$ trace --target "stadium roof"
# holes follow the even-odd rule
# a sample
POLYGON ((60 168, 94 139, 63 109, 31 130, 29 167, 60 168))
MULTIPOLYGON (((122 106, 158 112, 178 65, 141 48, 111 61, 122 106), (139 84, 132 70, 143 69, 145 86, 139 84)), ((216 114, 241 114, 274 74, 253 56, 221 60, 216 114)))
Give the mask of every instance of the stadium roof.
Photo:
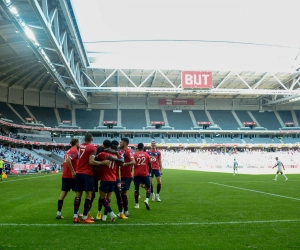
POLYGON ((97 96, 106 95, 138 95, 150 97, 164 96, 178 98, 182 97, 201 98, 263 98, 265 104, 280 104, 298 100, 299 73, 300 63, 299 59, 300 35, 297 31, 297 1, 174 1, 137 1, 67 0, 0 0, 0 84, 7 87, 41 91, 63 91, 72 100, 79 103, 87 103, 89 95, 97 96), (210 70, 213 74, 213 90, 185 90, 181 88, 181 70, 210 70))

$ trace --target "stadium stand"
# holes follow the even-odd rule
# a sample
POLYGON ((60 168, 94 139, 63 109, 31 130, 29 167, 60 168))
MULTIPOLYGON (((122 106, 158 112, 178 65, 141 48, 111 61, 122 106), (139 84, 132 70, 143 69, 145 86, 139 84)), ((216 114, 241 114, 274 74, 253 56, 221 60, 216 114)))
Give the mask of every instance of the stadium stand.
POLYGON ((178 139, 176 138, 178 137, 170 137, 169 139, 165 139, 165 142, 168 143, 179 143, 178 139))
POLYGON ((189 130, 194 126, 189 113, 187 110, 182 110, 182 112, 173 112, 173 110, 166 110, 166 112, 168 120, 170 126, 177 130, 189 130))
POLYGON ((282 127, 281 126, 274 112, 267 112, 251 111, 252 115, 253 115, 260 125, 260 126, 270 130, 278 130, 282 127))
POLYGON ((106 121, 115 121, 119 120, 116 118, 118 118, 117 111, 116 109, 106 109, 108 110, 104 110, 104 116, 103 120, 106 121))
POLYGON ((300 138, 286 137, 285 137, 281 139, 284 143, 292 143, 292 144, 296 143, 300 143, 300 138))
POLYGON ((218 124, 222 129, 227 130, 234 130, 238 129, 239 125, 232 114, 231 111, 225 110, 211 110, 209 112, 215 124, 218 124))
POLYGON ((99 109, 95 109, 88 111, 87 111, 84 109, 77 109, 75 110, 76 118, 76 124, 83 129, 93 129, 99 125, 100 115, 100 111, 99 109))
POLYGON ((73 112, 69 109, 57 108, 59 109, 57 109, 60 116, 60 118, 63 122, 63 120, 67 120, 71 121, 70 120, 72 121, 72 113, 70 112, 73 112))
POLYGON ((31 106, 27 106, 27 107, 31 112, 38 122, 42 122, 46 127, 54 127, 58 126, 56 117, 53 108, 43 107, 31 106))
POLYGON ((0 112, 2 115, 1 114, 0 118, 5 118, 11 120, 15 123, 18 124, 22 124, 23 122, 10 108, 5 102, 0 102, 0 112))
POLYGON ((209 120, 204 110, 194 110, 192 111, 197 122, 201 121, 205 122, 209 122, 209 120))
POLYGON ((39 137, 31 136, 27 136, 27 139, 26 137, 25 141, 40 142, 48 142, 52 143, 53 142, 51 136, 50 138, 48 137, 39 137))
POLYGON ((150 121, 164 121, 162 113, 162 111, 158 109, 149 109, 150 121))
POLYGON ((293 118, 291 112, 292 111, 278 111, 278 115, 279 114, 281 118, 284 123, 287 122, 293 122, 293 118))
POLYGON ((71 138, 61 137, 53 137, 53 142, 60 143, 69 143, 71 140, 71 138))
POLYGON ((245 137, 243 138, 246 143, 258 143, 256 144, 263 143, 269 143, 267 144, 272 143, 270 144, 275 143, 281 143, 281 142, 278 138, 274 137, 273 139, 268 137, 253 137, 251 140, 249 137, 245 137))
POLYGON ((25 118, 30 118, 30 116, 26 110, 23 105, 15 104, 10 104, 17 112, 25 121, 25 118))
POLYGON ((300 110, 296 110, 293 112, 295 112, 299 126, 300 124, 300 110))
POLYGON ((127 128, 128 129, 143 129, 146 125, 145 109, 139 109, 133 110, 123 109, 121 112, 122 122, 122 126, 127 128))
POLYGON ((245 122, 253 122, 252 118, 250 117, 247 111, 235 111, 236 114, 242 123, 245 122))

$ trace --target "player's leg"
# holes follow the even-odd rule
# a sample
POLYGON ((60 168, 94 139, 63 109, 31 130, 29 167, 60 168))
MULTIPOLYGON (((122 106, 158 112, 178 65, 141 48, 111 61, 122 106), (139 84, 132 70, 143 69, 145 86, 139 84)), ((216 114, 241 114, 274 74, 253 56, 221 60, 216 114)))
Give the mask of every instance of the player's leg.
POLYGON ((3 171, 1 167, 0 169, 0 178, 2 182, 3 180, 3 175, 2 171, 3 171))
POLYGON ((284 171, 281 171, 281 174, 285 179, 286 182, 288 179, 284 173, 282 172, 284 171))
POLYGON ((275 176, 274 181, 277 181, 278 176, 279 172, 280 171, 277 171, 275 176))
POLYGON ((153 190, 153 184, 154 170, 151 171, 150 183, 151 191, 152 201, 155 201, 155 194, 153 190))
POLYGON ((63 191, 64 188, 62 186, 62 190, 58 200, 58 208, 57 212, 56 219, 62 219, 64 218, 61 213, 61 212, 63 205, 64 199, 67 195, 68 191, 63 191))
POLYGON ((160 198, 161 184, 162 184, 161 175, 159 170, 156 170, 155 173, 157 184, 157 191, 155 196, 156 200, 156 201, 160 202, 161 201, 160 198))
POLYGON ((92 194, 94 190, 94 180, 93 176, 85 175, 83 175, 84 181, 85 200, 84 205, 84 210, 82 219, 82 223, 93 223, 94 221, 88 218, 88 214, 90 210, 91 204, 92 194))
POLYGON ((145 206, 146 204, 146 209, 149 210, 150 210, 149 200, 150 198, 151 189, 150 184, 150 180, 149 176, 145 177, 144 176, 144 181, 143 181, 145 185, 146 193, 146 198, 144 202, 145 206))
POLYGON ((118 216, 123 219, 127 219, 127 218, 123 213, 123 201, 121 195, 122 188, 121 184, 121 180, 119 178, 116 182, 116 184, 114 188, 114 192, 116 197, 118 209, 119 213, 118 216))
POLYGON ((75 181, 74 191, 75 191, 74 208, 74 214, 73 221, 74 223, 78 223, 80 222, 78 217, 78 213, 81 201, 82 194, 82 190, 84 190, 82 179, 82 174, 76 174, 75 181))
POLYGON ((75 192, 74 207, 74 214, 73 221, 74 223, 78 223, 80 222, 78 216, 78 211, 80 206, 82 194, 82 191, 77 191, 75 192))
POLYGON ((129 216, 128 205, 128 190, 130 189, 130 185, 132 180, 132 178, 122 178, 122 183, 124 183, 124 185, 122 191, 122 196, 121 196, 123 201, 124 213, 127 218, 129 216))
MULTIPOLYGON (((108 182, 105 182, 101 181, 100 190, 100 195, 102 202, 103 206, 105 207, 105 211, 106 213, 110 213, 112 223, 114 220, 115 222, 116 217, 117 217, 112 210, 110 206, 110 203, 108 197, 110 197, 114 187, 114 185, 108 182)), ((107 216, 105 213, 102 217, 102 221, 106 221, 107 216)))
POLYGON ((139 184, 139 179, 136 175, 134 178, 135 193, 134 191, 135 204, 136 202, 136 204, 134 208, 138 209, 139 207, 139 188, 140 182, 139 184))

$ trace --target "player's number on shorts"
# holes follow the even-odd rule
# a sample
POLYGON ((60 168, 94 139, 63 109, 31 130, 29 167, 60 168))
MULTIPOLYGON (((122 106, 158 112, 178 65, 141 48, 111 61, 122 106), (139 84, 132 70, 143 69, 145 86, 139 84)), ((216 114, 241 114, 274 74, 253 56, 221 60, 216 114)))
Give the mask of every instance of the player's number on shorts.
POLYGON ((81 158, 85 151, 85 149, 80 149, 80 154, 79 158, 81 158))
POLYGON ((137 158, 137 164, 138 166, 143 165, 145 164, 146 158, 144 157, 140 157, 142 158, 137 158))

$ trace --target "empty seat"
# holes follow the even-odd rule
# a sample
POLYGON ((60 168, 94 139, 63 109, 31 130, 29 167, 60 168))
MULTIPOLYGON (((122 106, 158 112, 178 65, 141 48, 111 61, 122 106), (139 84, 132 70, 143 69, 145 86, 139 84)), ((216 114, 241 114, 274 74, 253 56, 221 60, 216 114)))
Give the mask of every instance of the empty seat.
POLYGON ((252 114, 260 125, 265 128, 269 130, 277 130, 282 127, 281 126, 276 116, 273 111, 271 112, 265 112, 251 111, 252 114))

